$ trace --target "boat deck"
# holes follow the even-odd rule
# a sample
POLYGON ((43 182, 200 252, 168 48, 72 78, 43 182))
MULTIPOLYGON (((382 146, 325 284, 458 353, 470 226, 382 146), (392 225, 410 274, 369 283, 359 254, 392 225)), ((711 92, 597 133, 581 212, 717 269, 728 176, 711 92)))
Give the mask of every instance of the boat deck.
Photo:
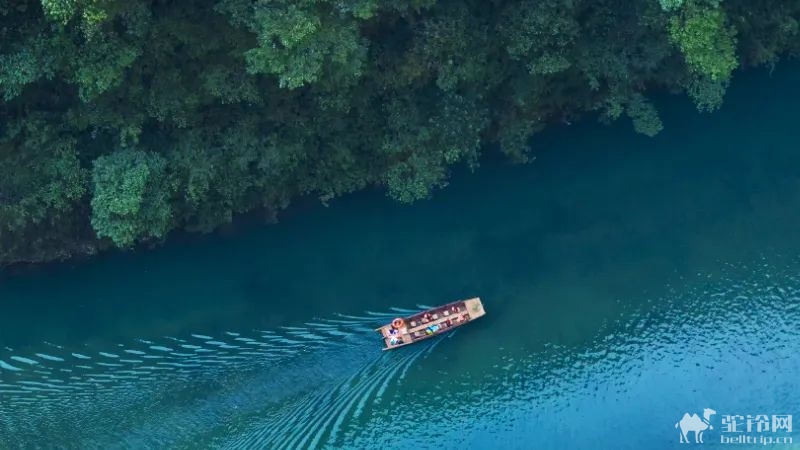
POLYGON ((385 350, 407 345, 448 331, 486 314, 479 297, 466 300, 454 302, 424 311, 404 319, 405 326, 395 330, 391 324, 378 328, 382 335, 386 346, 385 350))

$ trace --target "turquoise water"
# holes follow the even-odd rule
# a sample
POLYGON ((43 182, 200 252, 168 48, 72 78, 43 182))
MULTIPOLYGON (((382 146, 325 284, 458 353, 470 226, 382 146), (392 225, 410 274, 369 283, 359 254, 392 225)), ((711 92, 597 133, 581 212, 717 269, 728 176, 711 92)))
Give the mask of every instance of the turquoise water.
MULTIPOLYGON (((292 211, 275 227, 249 227, 219 236, 179 236, 164 247, 148 252, 107 254, 90 261, 53 265, 26 272, 0 274, 3 314, 0 338, 0 448, 509 448, 643 449, 681 447, 676 423, 685 415, 715 409, 704 447, 724 447, 722 415, 799 414, 800 334, 800 155, 798 65, 784 64, 772 74, 757 71, 737 77, 727 96, 723 111, 700 116, 685 98, 658 98, 666 128, 656 139, 635 135, 626 122, 607 127, 586 122, 549 131, 533 139, 536 163, 522 167, 487 159, 477 173, 456 172, 449 187, 429 200, 408 207, 391 202, 380 192, 364 192, 318 207, 292 211), (484 300, 487 316, 446 336, 385 353, 373 327, 421 308, 477 295, 484 300)), ((800 438, 800 434, 771 432, 762 436, 800 438)))

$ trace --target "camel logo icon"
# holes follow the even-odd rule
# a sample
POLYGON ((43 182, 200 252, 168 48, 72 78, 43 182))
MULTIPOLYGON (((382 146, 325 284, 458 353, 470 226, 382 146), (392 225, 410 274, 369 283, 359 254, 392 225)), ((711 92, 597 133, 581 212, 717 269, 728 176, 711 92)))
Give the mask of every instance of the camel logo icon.
POLYGON ((686 412, 681 420, 681 421, 675 424, 675 428, 680 428, 680 443, 689 443, 687 433, 694 430, 695 436, 695 443, 703 443, 702 433, 707 429, 714 429, 710 424, 710 417, 717 412, 708 408, 703 409, 703 417, 701 418, 694 414, 690 415, 686 412))

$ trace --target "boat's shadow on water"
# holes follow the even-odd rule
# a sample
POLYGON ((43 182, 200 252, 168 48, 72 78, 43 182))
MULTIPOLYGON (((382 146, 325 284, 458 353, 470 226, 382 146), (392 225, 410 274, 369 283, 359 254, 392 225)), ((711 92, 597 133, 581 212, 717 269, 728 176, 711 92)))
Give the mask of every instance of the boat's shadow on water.
POLYGON ((54 346, 33 355, 19 355, 9 348, 0 355, 0 393, 4 398, 0 406, 0 448, 30 445, 64 448, 64 442, 73 442, 73 448, 194 448, 203 447, 312 448, 339 443, 350 422, 370 413, 417 361, 450 336, 440 336, 404 349, 383 352, 381 339, 374 331, 375 323, 384 323, 402 310, 387 313, 370 313, 364 316, 346 316, 312 321, 300 326, 214 336, 199 334, 119 345, 104 349, 74 351, 54 346), (42 436, 58 437, 58 442, 43 442, 42 436))

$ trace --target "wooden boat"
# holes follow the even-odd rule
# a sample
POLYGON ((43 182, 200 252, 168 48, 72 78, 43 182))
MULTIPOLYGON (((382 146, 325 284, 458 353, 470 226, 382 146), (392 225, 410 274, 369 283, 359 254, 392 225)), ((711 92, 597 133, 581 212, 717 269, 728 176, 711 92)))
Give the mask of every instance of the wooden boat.
POLYGON ((445 333, 485 315, 484 309, 480 298, 476 297, 470 299, 453 302, 403 318, 397 317, 390 323, 376 329, 383 337, 385 346, 384 350, 394 349, 445 333))

